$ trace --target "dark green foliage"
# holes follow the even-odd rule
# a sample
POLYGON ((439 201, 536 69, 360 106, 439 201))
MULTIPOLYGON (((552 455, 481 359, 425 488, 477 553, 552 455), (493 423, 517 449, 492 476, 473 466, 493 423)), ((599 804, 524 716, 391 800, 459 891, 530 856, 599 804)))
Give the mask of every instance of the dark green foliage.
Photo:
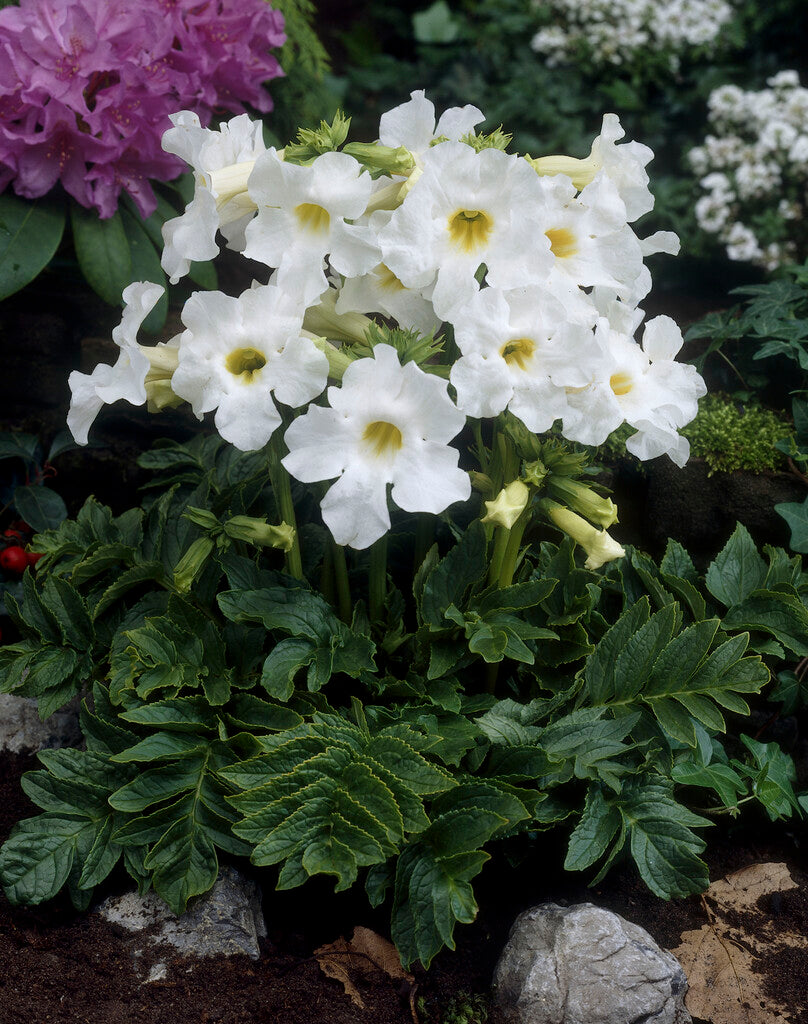
MULTIPOLYGON (((756 801, 772 819, 802 813, 793 788, 793 761, 775 745, 727 732, 776 670, 781 674, 772 698, 796 709, 806 698, 791 665, 808 653, 808 579, 799 560, 771 547, 760 552, 742 526, 702 576, 682 547, 672 541, 659 565, 636 550, 601 574, 582 569, 569 540, 559 545, 534 537, 510 586, 495 587, 488 580, 492 544, 479 521, 457 534, 439 532, 415 574, 411 604, 396 586, 396 557, 386 587, 392 618, 371 624, 361 601, 347 623, 308 583, 282 574, 279 553, 229 537, 212 547, 192 589, 178 591, 174 569, 203 534, 206 508, 220 522, 271 507, 265 453, 241 454, 210 437, 187 446, 164 445, 143 456, 160 488, 148 507, 116 517, 91 499, 74 519, 42 535, 40 571, 26 575, 22 599, 9 605, 23 639, 0 649, 0 688, 36 697, 44 715, 83 691, 81 722, 88 749, 42 752, 42 768, 25 777, 24 787, 43 813, 20 824, 0 853, 0 877, 11 900, 27 904, 50 898, 64 885, 80 908, 119 859, 142 889, 153 886, 175 912, 214 883, 220 853, 245 856, 276 873, 278 888, 294 888, 316 874, 333 876, 337 890, 362 882, 373 905, 390 900, 392 935, 406 962, 428 962, 477 911, 472 882, 501 842, 560 826, 570 834, 566 868, 602 874, 619 857, 631 856, 652 891, 670 898, 701 890, 708 881, 703 860, 705 813, 736 813, 741 802, 756 801), (695 792, 698 814, 684 801, 695 792)), ((353 585, 365 570, 359 560, 352 567, 353 585)))

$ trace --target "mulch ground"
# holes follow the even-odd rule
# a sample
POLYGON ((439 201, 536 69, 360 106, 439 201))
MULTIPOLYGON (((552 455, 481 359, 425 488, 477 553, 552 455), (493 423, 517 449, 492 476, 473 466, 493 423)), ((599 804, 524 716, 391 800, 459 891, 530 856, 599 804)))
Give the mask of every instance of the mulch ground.
MULTIPOLYGON (((170 959, 167 980, 143 984, 148 963, 135 969, 126 938, 94 914, 77 914, 65 901, 30 909, 13 908, 0 896, 0 1024, 259 1024, 413 1024, 413 1006, 420 1003, 419 1024, 439 1024, 457 992, 484 993, 513 919, 520 910, 547 899, 566 904, 588 900, 615 911, 646 928, 663 947, 676 947, 682 931, 699 928, 707 919, 699 896, 667 904, 649 893, 629 868, 616 871, 593 890, 560 873, 562 853, 550 834, 540 853, 505 869, 494 860, 482 874, 478 888, 481 911, 475 924, 457 929, 458 950, 437 956, 429 972, 416 970, 416 991, 379 973, 359 985, 366 1009, 355 1008, 338 983, 323 976, 312 951, 363 924, 385 934, 385 914, 370 911, 361 893, 333 895, 328 885, 315 883, 290 893, 274 893, 268 871, 264 879, 265 907, 269 930, 258 962, 241 957, 193 962, 170 959)), ((782 929, 808 934, 808 879, 803 870, 805 832, 765 829, 758 831, 759 843, 747 832, 725 832, 713 844, 708 858, 713 879, 762 860, 785 860, 802 886, 771 901, 770 911, 782 929)), ((808 992, 808 958, 803 955, 758 962, 765 977, 765 990, 794 1009, 792 1024, 808 1024, 804 993, 808 992)), ((15 821, 37 812, 19 788, 19 774, 36 766, 35 758, 0 754, 0 840, 4 840, 15 821)), ((101 895, 125 889, 126 879, 115 875, 101 895)))

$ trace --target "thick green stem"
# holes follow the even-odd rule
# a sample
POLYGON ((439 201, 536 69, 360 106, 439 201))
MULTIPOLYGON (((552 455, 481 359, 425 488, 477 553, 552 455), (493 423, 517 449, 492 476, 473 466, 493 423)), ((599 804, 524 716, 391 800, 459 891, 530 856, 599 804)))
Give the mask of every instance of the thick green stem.
POLYGON ((434 542, 435 537, 434 520, 433 516, 426 514, 422 514, 417 517, 416 527, 414 557, 414 574, 419 569, 434 542))
POLYGON ((500 567, 497 582, 500 589, 507 587, 512 584, 523 536, 529 520, 528 510, 526 509, 519 518, 509 532, 507 543, 500 567))
POLYGON ((494 585, 498 582, 509 538, 510 530, 503 526, 497 526, 495 531, 494 540, 494 546, 489 565, 488 579, 489 585, 494 585))
POLYGON ((378 540, 371 546, 369 554, 369 615, 372 624, 381 620, 384 609, 386 590, 387 555, 387 536, 385 535, 378 540))
POLYGON ((352 619, 352 603, 349 582, 347 564, 344 547, 337 544, 332 540, 330 547, 333 560, 334 578, 336 586, 338 614, 341 620, 348 625, 352 619))
POLYGON ((277 430, 271 440, 269 451, 269 476, 278 511, 282 521, 294 529, 294 537, 292 547, 286 554, 286 570, 289 575, 299 579, 304 579, 301 554, 294 507, 292 498, 290 476, 281 463, 281 455, 279 451, 280 442, 277 430))

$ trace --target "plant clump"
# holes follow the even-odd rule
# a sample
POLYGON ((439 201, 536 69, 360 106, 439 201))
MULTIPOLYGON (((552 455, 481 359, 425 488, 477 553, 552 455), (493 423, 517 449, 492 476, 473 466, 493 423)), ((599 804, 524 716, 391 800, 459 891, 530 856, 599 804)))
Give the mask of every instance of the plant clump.
POLYGON ((777 442, 783 441, 791 435, 792 427, 789 421, 775 411, 758 406, 743 408, 726 396, 710 395, 703 402, 695 419, 682 430, 691 444, 691 456, 705 459, 710 473, 743 470, 758 474, 782 469, 785 460, 783 453, 777 446, 777 442))

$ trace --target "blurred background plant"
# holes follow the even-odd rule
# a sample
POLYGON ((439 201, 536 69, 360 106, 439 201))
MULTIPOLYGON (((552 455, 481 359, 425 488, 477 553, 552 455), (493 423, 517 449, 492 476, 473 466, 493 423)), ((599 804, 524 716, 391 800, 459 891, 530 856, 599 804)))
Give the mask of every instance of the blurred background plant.
MULTIPOLYGON (((177 158, 162 151, 161 140, 172 113, 185 108, 198 113, 202 123, 249 108, 268 113, 274 104, 263 84, 284 74, 273 50, 285 43, 284 15, 263 0, 179 0, 171 5, 152 0, 133 5, 117 0, 71 0, 70 4, 43 0, 24 0, 18 5, 5 3, 0 14, 0 42, 6 56, 0 86, 0 299, 20 290, 48 266, 61 275, 73 273, 76 261, 83 277, 106 302, 117 306, 123 289, 134 277, 166 283, 159 261, 162 223, 184 206, 191 181, 177 158)), ((305 2, 289 0, 284 4, 301 39, 292 42, 286 53, 314 80, 321 74, 323 57, 310 27, 313 11, 305 2)), ((146 328, 158 330, 166 316, 167 302, 162 301, 146 328)), ((210 273, 198 283, 211 285, 210 273)))

